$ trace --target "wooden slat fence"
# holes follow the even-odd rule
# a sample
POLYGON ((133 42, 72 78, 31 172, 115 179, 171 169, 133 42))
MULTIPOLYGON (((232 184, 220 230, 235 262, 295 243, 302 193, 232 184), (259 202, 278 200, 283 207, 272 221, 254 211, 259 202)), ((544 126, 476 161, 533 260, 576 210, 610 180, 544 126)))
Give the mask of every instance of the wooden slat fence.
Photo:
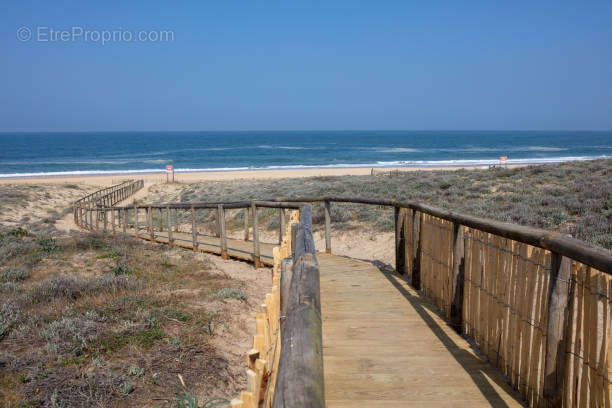
POLYGON ((291 228, 299 222, 299 211, 293 211, 290 215, 289 223, 286 227, 286 232, 279 247, 274 247, 274 258, 272 292, 265 296, 265 303, 261 305, 261 310, 256 316, 256 332, 253 342, 253 347, 247 354, 248 367, 247 372, 247 389, 241 392, 240 397, 231 401, 231 406, 238 408, 255 408, 259 407, 270 408, 273 404, 281 350, 281 334, 280 330, 281 312, 281 281, 283 274, 290 273, 282 268, 283 259, 291 258, 292 239, 291 228))

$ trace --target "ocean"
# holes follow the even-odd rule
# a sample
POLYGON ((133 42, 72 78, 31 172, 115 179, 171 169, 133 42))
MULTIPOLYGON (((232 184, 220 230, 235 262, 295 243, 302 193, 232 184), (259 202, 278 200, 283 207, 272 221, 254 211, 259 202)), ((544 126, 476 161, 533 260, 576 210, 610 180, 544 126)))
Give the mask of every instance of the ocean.
POLYGON ((19 177, 142 173, 163 172, 166 165, 173 165, 177 172, 356 167, 407 167, 485 165, 499 163, 499 156, 508 156, 508 164, 556 163, 565 161, 612 157, 612 131, 330 131, 144 132, 31 133, 0 133, 0 177, 19 177))

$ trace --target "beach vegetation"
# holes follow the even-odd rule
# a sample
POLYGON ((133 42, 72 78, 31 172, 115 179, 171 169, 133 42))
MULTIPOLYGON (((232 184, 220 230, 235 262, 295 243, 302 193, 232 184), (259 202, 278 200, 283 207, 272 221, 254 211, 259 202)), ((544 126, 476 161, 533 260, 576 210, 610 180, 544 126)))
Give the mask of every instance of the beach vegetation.
MULTIPOLYGON (((276 179, 250 179, 227 181, 192 183, 170 190, 161 185, 151 186, 151 202, 182 202, 212 200, 229 201, 291 197, 306 197, 332 195, 379 198, 417 201, 476 216, 559 232, 608 249, 612 249, 612 158, 586 161, 575 161, 558 164, 538 165, 511 168, 442 170, 392 171, 377 170, 372 176, 334 176, 276 179)), ((391 231, 393 227, 393 211, 374 206, 345 203, 334 203, 331 208, 331 219, 334 229, 345 230, 356 224, 377 231, 391 231)), ((273 231, 278 228, 278 209, 260 209, 259 214, 260 227, 273 231)), ((198 211, 198 227, 214 231, 214 211, 198 211)), ((318 204, 313 207, 313 222, 316 229, 324 225, 324 205, 318 204)), ((243 228, 244 211, 234 211, 227 226, 238 230, 243 228)), ((183 214, 185 224, 189 222, 188 214, 183 214)))
POLYGON ((211 342, 211 337, 219 335, 222 328, 230 334, 230 311, 250 307, 244 302, 238 302, 231 308, 223 303, 230 299, 246 300, 246 293, 224 273, 219 273, 199 254, 179 249, 170 251, 164 245, 153 245, 130 238, 114 238, 108 235, 76 233, 63 237, 40 236, 35 233, 6 229, 0 236, 0 394, 0 406, 55 406, 76 407, 129 405, 134 406, 155 406, 152 398, 169 403, 182 391, 175 380, 177 371, 197 385, 197 396, 209 398, 221 394, 229 398, 241 387, 245 376, 229 369, 227 359, 211 342), (215 375, 215 382, 203 384, 201 380, 215 375))

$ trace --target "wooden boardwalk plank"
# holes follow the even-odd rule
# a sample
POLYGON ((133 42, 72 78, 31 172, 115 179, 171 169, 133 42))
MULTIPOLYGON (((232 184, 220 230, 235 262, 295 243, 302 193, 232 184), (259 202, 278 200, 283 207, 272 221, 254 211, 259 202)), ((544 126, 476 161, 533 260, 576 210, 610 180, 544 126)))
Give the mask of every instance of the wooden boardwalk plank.
POLYGON ((522 406, 520 395, 509 386, 497 370, 477 355, 467 341, 450 328, 431 305, 399 277, 381 272, 371 264, 341 257, 319 253, 323 331, 323 349, 326 403, 328 407, 361 407, 452 406, 459 407, 492 406, 501 407, 522 406))

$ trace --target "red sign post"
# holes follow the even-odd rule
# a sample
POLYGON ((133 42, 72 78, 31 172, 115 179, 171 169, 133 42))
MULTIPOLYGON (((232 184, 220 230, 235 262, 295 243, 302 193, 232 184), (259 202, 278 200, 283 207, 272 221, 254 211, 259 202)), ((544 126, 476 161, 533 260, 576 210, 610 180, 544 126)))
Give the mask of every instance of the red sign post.
POLYGON ((169 174, 172 173, 172 182, 174 182, 174 169, 173 165, 166 165, 167 182, 169 182, 169 174))
POLYGON ((502 156, 499 158, 500 162, 500 166, 502 164, 506 164, 507 167, 507 163, 508 157, 506 156, 502 156))

